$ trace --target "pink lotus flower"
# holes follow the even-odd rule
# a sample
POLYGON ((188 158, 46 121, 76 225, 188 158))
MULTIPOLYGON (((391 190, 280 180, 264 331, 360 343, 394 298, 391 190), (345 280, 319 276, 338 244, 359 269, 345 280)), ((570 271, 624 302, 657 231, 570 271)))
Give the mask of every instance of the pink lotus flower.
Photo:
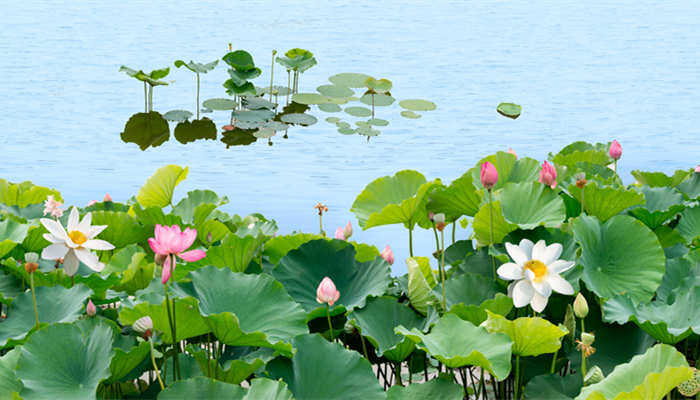
POLYGON ((87 207, 93 206, 94 205, 98 203, 97 200, 92 200, 88 202, 87 207))
POLYGON ((352 224, 349 220, 348 222, 344 229, 343 228, 343 233, 346 240, 348 239, 352 236, 353 232, 352 224))
POLYGON ((507 153, 514 155, 517 160, 518 157, 516 153, 512 148, 508 148, 507 153))
POLYGON ((44 215, 50 214, 52 217, 59 218, 63 215, 64 210, 59 208, 64 204, 55 200, 53 195, 49 195, 44 203, 44 207, 43 214, 44 215))
POLYGON ((334 234, 335 239, 344 240, 345 240, 344 232, 342 227, 338 227, 335 232, 335 236, 334 234))
POLYGON ((110 195, 108 194, 110 193, 106 193, 103 199, 103 202, 111 202, 113 201, 110 195))
POLYGON ((386 246, 382 252, 380 253, 382 258, 386 261, 391 265, 393 265, 394 261, 394 254, 392 250, 389 245, 386 245, 386 246))
POLYGON ((175 266, 175 256, 189 262, 195 262, 205 257, 206 253, 202 250, 196 250, 186 251, 194 242, 197 236, 197 230, 188 228, 182 231, 179 225, 167 226, 162 226, 158 224, 155 227, 155 238, 148 238, 148 243, 155 254, 166 257, 163 265, 162 278, 163 285, 168 281, 175 266))
POLYGON ((480 176, 482 185, 489 190, 494 187, 498 180, 498 172, 494 166, 490 162, 486 161, 481 166, 481 174, 480 176))
POLYGON ((697 165, 695 168, 695 172, 698 173, 700 173, 700 165, 697 165))
POLYGON ((329 306, 333 306, 334 303, 338 300, 340 296, 340 292, 336 288, 332 280, 328 277, 324 277, 317 289, 317 302, 322 304, 323 303, 328 303, 329 306))
POLYGON ((557 184, 556 180, 557 178, 557 174, 556 170, 553 165, 546 161, 543 162, 541 172, 540 170, 539 182, 554 189, 557 184))
POLYGON ((86 307, 86 312, 89 317, 91 317, 95 316, 97 311, 95 306, 91 299, 90 299, 86 307))
POLYGON ((620 144, 617 140, 613 140, 611 144, 609 149, 609 153, 610 157, 616 160, 620 159, 622 154, 622 148, 620 144))

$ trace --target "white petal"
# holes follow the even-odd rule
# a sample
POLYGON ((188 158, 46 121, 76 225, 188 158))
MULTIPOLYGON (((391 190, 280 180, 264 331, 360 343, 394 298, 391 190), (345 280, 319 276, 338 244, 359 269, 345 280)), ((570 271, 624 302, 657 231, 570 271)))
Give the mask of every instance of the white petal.
POLYGON ((523 278, 523 274, 522 267, 514 263, 505 263, 498 268, 497 273, 502 279, 507 280, 517 280, 523 278))
POLYGON ((558 274, 566 271, 572 268, 575 264, 575 262, 562 260, 557 260, 547 266, 550 274, 558 274))
POLYGON ((78 230, 79 220, 79 213, 76 207, 73 207, 71 210, 68 221, 67 228, 68 232, 78 230))
POLYGON ((551 274, 547 277, 547 281, 553 290, 559 293, 567 295, 574 295, 574 289, 570 283, 565 279, 557 274, 551 274))
POLYGON ((91 214, 89 211, 83 218, 81 222, 80 222, 77 229, 87 235, 90 231, 91 223, 91 214))
POLYGON ((530 304, 533 310, 539 313, 543 311, 546 306, 548 301, 548 297, 541 296, 541 295, 535 292, 531 300, 530 304))
POLYGON ((533 288, 527 280, 521 280, 516 283, 513 289, 513 301, 516 308, 524 307, 530 302, 532 298, 535 293, 533 288))
POLYGON ((91 227, 90 228, 90 229, 86 236, 90 239, 94 238, 98 235, 108 227, 107 225, 96 225, 91 227))
POLYGON ((533 282, 531 283, 535 291, 536 292, 541 295, 545 297, 549 297, 551 295, 552 289, 552 288, 547 281, 548 280, 544 280, 540 282, 533 282))
POLYGON ((533 242, 528 239, 522 239, 519 244, 520 249, 524 252, 528 260, 532 260, 532 251, 534 244, 533 242))
POLYGON ((64 268, 64 273, 69 276, 73 276, 77 272, 79 264, 79 261, 75 254, 75 251, 71 249, 64 258, 63 266, 64 268))
POLYGON ((529 260, 528 256, 520 247, 507 242, 506 241, 505 246, 508 253, 515 263, 522 268, 523 265, 529 260))
POLYGON ((544 240, 540 240, 533 246, 532 251, 532 255, 531 259, 533 260, 537 260, 542 262, 547 247, 545 242, 544 240))
POLYGON ((48 246, 42 250, 41 258, 48 260, 55 260, 66 257, 65 256, 68 251, 68 248, 63 244, 59 243, 55 243, 48 246))
POLYGON ((540 261, 546 265, 550 264, 557 260, 561 254, 563 250, 562 245, 558 243, 554 243, 548 246, 547 246, 540 261))
POLYGON ((82 247, 93 250, 111 250, 115 248, 116 247, 106 241, 98 239, 91 239, 82 244, 82 247))
POLYGON ((48 230, 48 232, 56 238, 62 241, 67 241, 68 237, 66 232, 62 225, 58 222, 54 220, 45 218, 41 218, 40 221, 43 226, 48 230))
POLYGON ((65 241, 58 238, 50 234, 46 233, 42 235, 43 237, 43 238, 52 243, 65 243, 65 241))
POLYGON ((85 265, 94 270, 97 271, 101 270, 99 265, 100 263, 98 257, 93 253, 86 249, 81 248, 79 249, 75 249, 74 251, 79 260, 85 264, 85 265))

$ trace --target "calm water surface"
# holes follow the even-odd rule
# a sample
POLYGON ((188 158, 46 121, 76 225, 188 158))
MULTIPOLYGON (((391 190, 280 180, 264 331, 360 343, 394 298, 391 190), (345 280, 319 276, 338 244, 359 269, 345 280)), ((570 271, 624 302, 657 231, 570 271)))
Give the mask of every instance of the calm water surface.
MULTIPOLYGON (((632 169, 671 171, 699 163, 700 2, 696 1, 573 1, 385 2, 355 1, 346 5, 300 1, 127 1, 61 2, 6 1, 0 20, 3 32, 0 44, 0 90, 4 111, 0 116, 3 161, 0 165, 0 176, 13 181, 29 180, 59 189, 68 203, 84 204, 109 192, 116 200, 126 201, 159 166, 172 163, 190 166, 189 178, 178 188, 176 199, 195 188, 208 188, 229 196, 228 210, 241 214, 260 212, 277 220, 281 232, 318 229, 313 205, 320 200, 328 204, 327 232, 355 217, 348 211, 356 195, 372 180, 408 167, 449 182, 487 154, 512 147, 520 154, 540 159, 574 140, 607 141, 617 137, 625 151, 620 167, 627 182, 632 169), (271 50, 300 47, 312 50, 320 63, 302 76, 301 91, 311 91, 336 72, 360 72, 393 80, 395 98, 430 98, 439 108, 416 121, 403 119, 393 109, 390 125, 368 144, 362 136, 343 136, 322 120, 310 128, 291 130, 289 140, 276 139, 271 148, 263 140, 251 146, 226 149, 221 142, 204 141, 185 146, 173 141, 142 153, 136 145, 123 143, 119 136, 129 115, 143 110, 142 85, 118 71, 121 64, 149 70, 170 65, 178 58, 208 62, 223 56, 229 42, 252 53, 264 73, 255 83, 265 86, 271 50), (495 106, 501 101, 515 101, 525 108, 516 122, 496 115, 495 106)), ((193 109, 194 81, 190 71, 174 69, 168 79, 176 83, 155 89, 155 110, 193 109)), ((408 235, 399 227, 382 227, 363 232, 356 229, 355 239, 382 246, 389 243, 397 253, 396 274, 405 271, 408 235)), ((221 66, 202 78, 202 99, 224 96, 225 67, 221 66)), ((426 255, 433 250, 432 232, 417 234, 417 253, 426 255)), ((226 112, 213 115, 219 127, 226 119, 226 112)), ((276 84, 287 83, 282 74, 276 84)))

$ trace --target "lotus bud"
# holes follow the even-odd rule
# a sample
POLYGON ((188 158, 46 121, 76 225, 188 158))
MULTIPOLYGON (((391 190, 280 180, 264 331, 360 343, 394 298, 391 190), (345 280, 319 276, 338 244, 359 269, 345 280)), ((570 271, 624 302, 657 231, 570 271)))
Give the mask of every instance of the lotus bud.
POLYGON ((103 202, 111 202, 113 201, 110 195, 108 194, 110 193, 106 193, 103 199, 103 202))
POLYGON ((345 238, 342 227, 338 227, 335 232, 334 238, 337 239, 341 240, 345 240, 345 238))
POLYGON ((343 230, 343 233, 345 240, 349 239, 352 235, 353 234, 353 230, 351 222, 349 221, 343 230))
POLYGON ((152 336, 153 324, 152 319, 148 316, 140 318, 134 322, 132 327, 134 331, 140 334, 147 339, 152 336))
POLYGON ((591 346, 594 342, 595 340, 595 336, 593 333, 583 332, 581 334, 581 340, 583 344, 587 346, 591 346))
POLYGON ((540 171, 539 182, 554 189, 557 184, 556 180, 557 176, 557 172, 553 165, 548 162, 549 161, 544 161, 544 162, 540 171))
POLYGON ((619 160, 621 158, 622 152, 622 148, 620 144, 617 140, 613 140, 611 144, 609 150, 609 156, 615 160, 619 160))
POLYGON ((87 203, 87 207, 93 206, 94 205, 98 203, 97 200, 92 200, 87 203))
POLYGON ((512 154, 517 159, 518 157, 516 153, 513 149, 509 147, 507 151, 507 153, 512 154))
POLYGON ((211 243, 213 239, 212 233, 210 232, 208 232, 206 238, 207 242, 211 243))
POLYGON ((391 265, 393 265, 394 261, 394 254, 392 250, 388 244, 381 253, 381 257, 391 265))
POLYGON ((434 215, 436 215, 432 212, 429 212, 428 215, 430 221, 433 222, 434 222, 434 215))
POLYGON ((443 213, 439 213, 434 215, 434 222, 436 226, 437 229, 442 232, 446 225, 445 220, 445 214, 443 213))
POLYGON ((163 265, 162 274, 162 284, 166 284, 169 280, 172 272, 171 263, 168 263, 163 265))
POLYGON ((25 270, 28 274, 31 274, 35 272, 38 268, 38 261, 39 257, 37 253, 29 252, 30 253, 25 253, 25 262, 24 266, 25 270))
POLYGON ((586 386, 594 384, 599 382, 603 380, 605 377, 601 369, 597 366, 593 366, 593 367, 589 369, 585 377, 584 378, 584 385, 586 386))
POLYGON ((589 310, 587 302, 584 296, 579 292, 574 301, 573 307, 575 315, 579 318, 585 318, 588 314, 589 310))
POLYGON ((156 265, 162 266, 167 258, 168 256, 164 254, 156 254, 154 258, 154 261, 156 265))
POLYGON ((697 165, 695 168, 695 173, 700 173, 700 165, 697 165))
POLYGON ((86 307, 86 312, 89 317, 91 317, 95 316, 97 312, 96 307, 92 301, 91 299, 90 299, 86 307))
POLYGON ((317 289, 317 303, 326 303, 331 306, 340 298, 340 294, 332 280, 328 277, 324 277, 317 289))
POLYGON ((490 162, 486 161, 481 166, 480 178, 483 186, 488 190, 492 189, 498 181, 498 172, 494 166, 490 162))

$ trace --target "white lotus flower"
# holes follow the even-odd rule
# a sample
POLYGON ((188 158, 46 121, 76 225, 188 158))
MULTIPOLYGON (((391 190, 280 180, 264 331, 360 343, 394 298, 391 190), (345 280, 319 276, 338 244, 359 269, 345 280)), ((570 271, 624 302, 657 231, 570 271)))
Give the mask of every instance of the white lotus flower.
POLYGON ((534 244, 529 239, 523 239, 518 246, 510 243, 505 243, 506 250, 514 262, 505 263, 498 268, 497 273, 503 280, 517 280, 507 288, 516 308, 524 307, 529 304, 537 312, 542 312, 546 306, 552 290, 565 295, 573 295, 574 290, 570 283, 563 278, 559 274, 572 268, 576 263, 558 259, 563 249, 561 244, 555 243, 547 246, 543 239, 534 244))
POLYGON ((63 259, 64 270, 67 275, 72 276, 77 272, 79 261, 98 272, 104 269, 104 265, 91 250, 111 250, 115 247, 107 241, 93 238, 106 229, 106 225, 91 226, 91 213, 87 213, 80 222, 78 209, 73 207, 70 213, 66 231, 60 222, 45 218, 40 219, 41 224, 50 232, 42 236, 52 244, 43 249, 41 256, 43 259, 54 260, 63 259))

